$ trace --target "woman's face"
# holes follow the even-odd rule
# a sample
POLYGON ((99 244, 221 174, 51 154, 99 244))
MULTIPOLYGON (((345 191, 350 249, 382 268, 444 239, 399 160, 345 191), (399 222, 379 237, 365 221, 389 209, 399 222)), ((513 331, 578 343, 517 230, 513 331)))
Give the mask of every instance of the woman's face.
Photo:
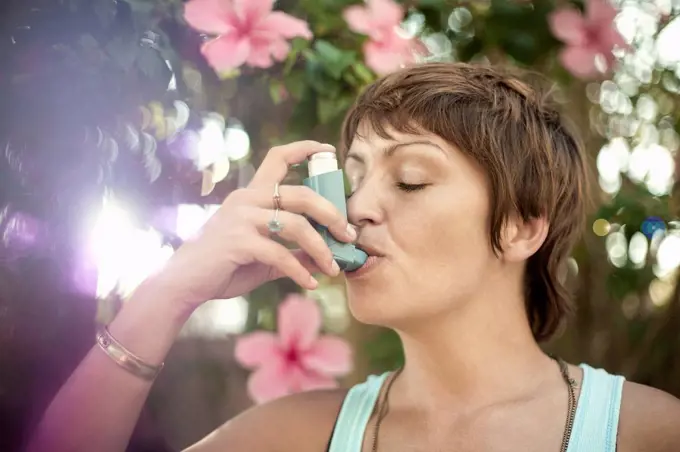
POLYGON ((417 320, 425 320, 460 307, 463 300, 471 300, 483 287, 484 281, 501 265, 491 249, 488 232, 489 192, 484 172, 460 151, 435 135, 411 135, 391 131, 392 139, 383 139, 373 132, 361 130, 363 138, 355 139, 348 151, 345 168, 353 193, 348 202, 349 220, 360 229, 358 244, 369 252, 380 256, 372 267, 355 275, 349 274, 347 280, 349 302, 352 313, 361 322, 397 328, 417 320))

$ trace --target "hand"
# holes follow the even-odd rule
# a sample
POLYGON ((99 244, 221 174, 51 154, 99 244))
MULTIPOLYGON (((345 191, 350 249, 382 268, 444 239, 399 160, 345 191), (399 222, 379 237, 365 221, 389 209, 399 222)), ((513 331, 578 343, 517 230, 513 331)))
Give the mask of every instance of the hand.
POLYGON ((173 293, 188 303, 191 310, 206 301, 218 298, 230 298, 243 294, 268 281, 287 276, 304 288, 313 289, 319 284, 311 274, 320 271, 332 276, 338 275, 339 270, 330 250, 320 235, 311 225, 304 215, 327 227, 338 240, 350 242, 356 238, 356 233, 332 203, 305 186, 279 186, 281 208, 278 217, 284 228, 277 235, 284 240, 297 243, 300 249, 291 250, 271 238, 268 226, 274 215, 274 186, 281 182, 287 173, 290 165, 300 163, 316 152, 336 151, 333 146, 312 141, 302 141, 271 148, 248 187, 231 193, 207 223, 198 237, 184 244, 171 259, 165 269, 155 279, 162 282, 173 293))

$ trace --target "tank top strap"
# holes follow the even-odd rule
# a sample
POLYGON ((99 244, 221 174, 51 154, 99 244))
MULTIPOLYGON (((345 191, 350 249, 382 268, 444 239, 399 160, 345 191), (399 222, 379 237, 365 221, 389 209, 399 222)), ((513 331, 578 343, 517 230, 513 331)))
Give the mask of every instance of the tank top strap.
POLYGON ((380 392, 382 385, 389 373, 388 372, 378 376, 372 375, 364 382, 356 385, 349 390, 344 400, 335 425, 328 452, 361 452, 365 431, 380 392))
POLYGON ((615 452, 622 395, 624 377, 609 374, 605 370, 592 368, 586 364, 579 365, 583 370, 583 380, 575 417, 573 429, 567 452, 615 452))

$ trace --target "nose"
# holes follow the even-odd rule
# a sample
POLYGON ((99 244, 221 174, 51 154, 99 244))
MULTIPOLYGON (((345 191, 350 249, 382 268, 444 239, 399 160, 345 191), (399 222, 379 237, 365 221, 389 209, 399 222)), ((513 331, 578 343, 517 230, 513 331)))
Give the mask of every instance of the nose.
POLYGON ((376 184, 369 185, 365 180, 364 183, 352 194, 347 203, 348 221, 355 226, 364 227, 371 224, 376 225, 384 222, 384 212, 381 206, 381 196, 382 192, 376 184))

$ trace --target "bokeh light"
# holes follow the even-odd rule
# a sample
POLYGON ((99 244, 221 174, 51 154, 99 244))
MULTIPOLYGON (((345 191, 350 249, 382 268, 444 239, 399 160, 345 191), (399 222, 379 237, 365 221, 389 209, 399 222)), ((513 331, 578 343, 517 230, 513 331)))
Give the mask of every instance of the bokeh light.
MULTIPOLYGON (((114 292, 124 298, 129 296, 140 283, 162 267, 173 254, 172 248, 163 244, 162 235, 153 229, 141 229, 137 227, 131 214, 121 205, 111 198, 106 198, 96 220, 90 237, 89 244, 97 269, 97 298, 104 298, 114 292)), ((242 296, 232 299, 214 300, 204 304, 194 312, 181 333, 185 336, 208 338, 223 337, 228 334, 238 334, 245 328, 248 312, 248 303, 242 296)), ((185 241, 195 236, 220 206, 210 205, 205 206, 185 204, 177 207, 175 233, 185 241)))
POLYGON ((250 138, 243 125, 235 121, 229 124, 225 132, 225 145, 227 154, 229 159, 235 161, 243 159, 249 154, 250 148, 250 138))
POLYGON ((603 237, 609 234, 611 228, 611 224, 607 220, 603 219, 598 219, 593 222, 593 232, 598 236, 603 237))
POLYGON ((209 338, 223 338, 228 335, 233 334, 238 334, 244 331, 248 314, 248 303, 246 299, 242 297, 235 297, 237 298, 212 300, 200 306, 192 315, 182 329, 181 336, 188 337, 209 338))
POLYGON ((620 268, 625 266, 628 260, 628 244, 625 235, 622 231, 617 231, 609 234, 606 239, 606 248, 610 262, 616 267, 620 268))
POLYGON ((203 170, 207 168, 211 165, 222 160, 228 160, 227 151, 224 136, 225 121, 220 115, 216 114, 206 116, 203 120, 203 126, 199 132, 198 149, 198 158, 197 165, 198 169, 203 170))
POLYGON ((163 245, 161 234, 151 228, 141 229, 136 226, 132 217, 119 204, 107 197, 99 213, 89 239, 89 245, 98 273, 96 295, 102 299, 115 290, 123 297, 127 296, 145 279, 151 274, 161 268, 173 253, 172 247, 163 245))
POLYGON ((175 231, 178 237, 186 241, 192 239, 200 230, 212 215, 216 212, 220 205, 210 205, 204 206, 192 204, 183 204, 178 206, 176 230, 175 231))
POLYGON ((324 315, 324 326, 330 333, 342 334, 348 327, 350 323, 350 313, 347 305, 345 293, 343 289, 336 285, 321 285, 318 289, 306 292, 310 297, 318 300, 322 308, 324 315))
POLYGON ((644 235, 650 240, 657 232, 662 232, 666 230, 665 222, 661 218, 657 217, 649 217, 642 223, 641 230, 644 235))
POLYGON ((667 276, 679 267, 680 267, 680 231, 675 231, 666 235, 659 245, 656 256, 656 261, 655 274, 660 277, 667 276))
POLYGON ((591 115, 594 128, 609 139, 598 155, 597 162, 600 186, 607 193, 614 195, 621 189, 624 177, 645 186, 653 195, 665 195, 670 192, 673 181, 673 156, 677 149, 679 141, 673 125, 667 118, 674 108, 674 102, 666 93, 650 89, 657 81, 671 92, 680 92, 680 45, 680 17, 664 25, 662 19, 680 6, 675 1, 667 0, 645 2, 618 1, 620 11, 616 20, 616 26, 630 45, 626 52, 617 53, 620 59, 620 66, 611 80, 602 81, 598 91, 592 83, 588 88, 588 97, 592 100, 596 99, 602 111, 608 115, 607 119, 591 115), (675 71, 674 75, 659 72, 663 68, 675 71))
POLYGON ((636 268, 642 268, 646 262, 648 250, 649 246, 648 241, 644 234, 637 232, 633 234, 629 243, 628 255, 630 260, 636 268))
POLYGON ((650 284, 648 291, 650 299, 654 305, 658 307, 662 307, 666 305, 670 300, 672 296, 674 285, 668 281, 664 279, 654 279, 650 284))

